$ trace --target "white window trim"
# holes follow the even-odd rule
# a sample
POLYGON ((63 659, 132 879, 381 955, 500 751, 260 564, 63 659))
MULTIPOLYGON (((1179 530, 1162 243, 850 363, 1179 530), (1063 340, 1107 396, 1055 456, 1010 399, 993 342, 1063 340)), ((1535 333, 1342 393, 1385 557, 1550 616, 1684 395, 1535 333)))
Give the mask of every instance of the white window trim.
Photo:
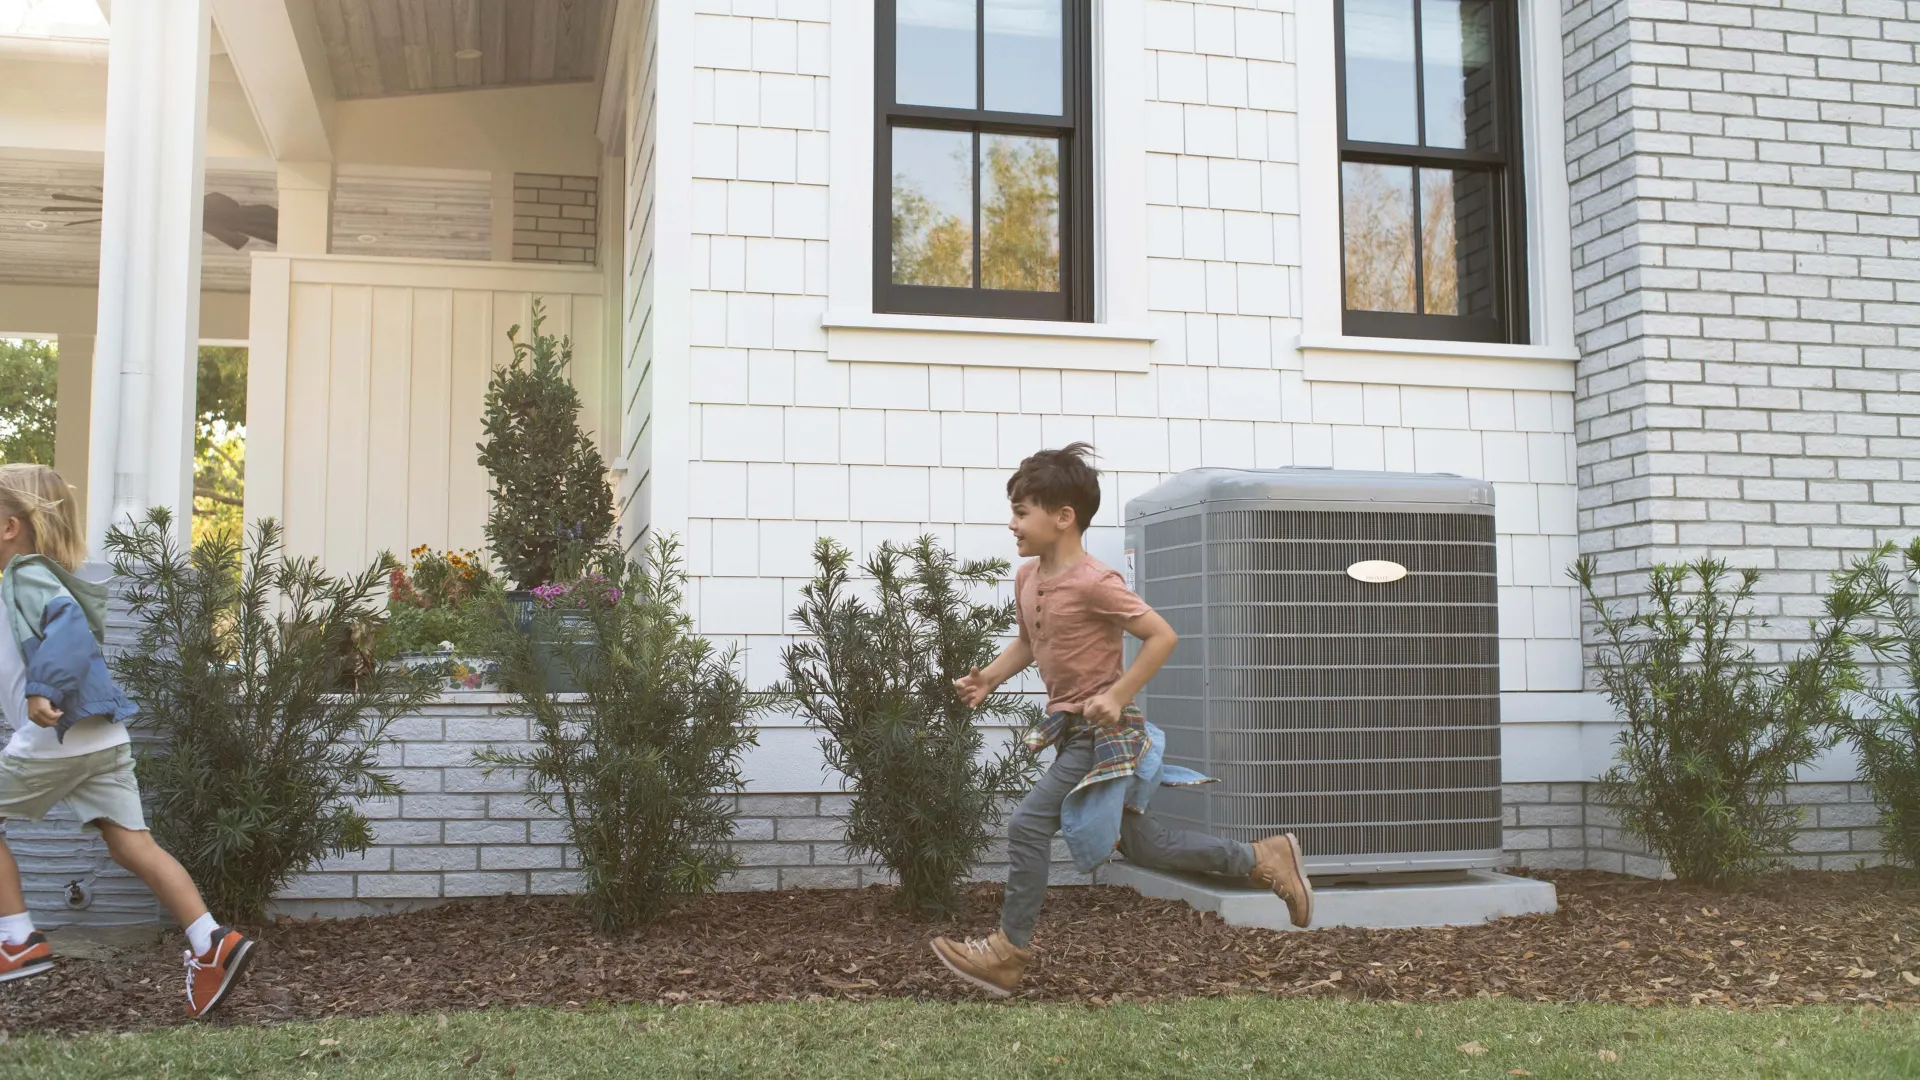
POLYGON ((1143 11, 1140 0, 1105 0, 1094 5, 1094 224, 1095 322, 1079 323, 874 313, 872 288, 874 99, 876 74, 874 0, 832 0, 830 35, 829 224, 828 313, 823 319, 830 360, 1145 372, 1154 335, 1148 316, 1144 126, 1143 11))
POLYGON ((1573 390, 1573 363, 1579 359, 1573 328, 1570 205, 1564 157, 1565 135, 1559 7, 1551 0, 1518 0, 1523 169, 1528 227, 1527 256, 1530 344, 1523 346, 1480 343, 1350 337, 1343 333, 1342 313, 1337 91, 1333 4, 1303 3, 1297 11, 1299 101, 1326 104, 1299 112, 1301 205, 1327 211, 1302 215, 1302 265, 1326 270, 1303 274, 1303 325, 1299 342, 1308 380, 1513 389, 1573 390))

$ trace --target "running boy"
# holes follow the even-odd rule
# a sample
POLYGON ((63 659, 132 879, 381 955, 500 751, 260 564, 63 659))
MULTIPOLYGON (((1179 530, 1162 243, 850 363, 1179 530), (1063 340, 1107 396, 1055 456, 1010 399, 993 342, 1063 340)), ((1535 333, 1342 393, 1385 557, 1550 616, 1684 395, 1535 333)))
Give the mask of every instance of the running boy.
POLYGON ((1029 558, 1015 573, 1019 636, 989 666, 955 682, 960 699, 975 706, 1007 680, 1036 662, 1048 694, 1047 719, 1026 736, 1030 747, 1056 749, 1054 763, 1011 816, 1008 876, 1000 929, 986 938, 957 942, 941 936, 931 943, 936 956, 953 972, 997 997, 1013 993, 1032 955, 1028 947, 1046 889, 1053 833, 1062 831, 1079 870, 1089 872, 1117 848, 1129 861, 1148 868, 1222 874, 1272 888, 1287 904, 1292 923, 1305 928, 1311 920, 1312 895, 1296 838, 1289 832, 1251 845, 1199 833, 1168 830, 1145 812, 1157 785, 1207 782, 1205 777, 1161 762, 1165 736, 1131 702, 1173 652, 1178 638, 1166 621, 1126 587, 1121 575, 1084 553, 1081 536, 1100 506, 1101 494, 1090 445, 1078 441, 1062 449, 1040 451, 1024 460, 1007 484, 1018 553, 1029 558), (1139 655, 1123 672, 1123 630, 1141 640, 1139 655))
POLYGON ((106 589, 74 576, 84 555, 72 491, 52 468, 29 464, 0 465, 0 621, 0 709, 14 733, 0 756, 0 984, 44 973, 52 967, 51 949, 28 915, 18 868, 4 839, 5 818, 39 819, 59 801, 67 801, 83 824, 100 832, 113 859, 145 882, 184 928, 191 948, 185 955, 185 989, 190 1016, 205 1017, 223 1000, 249 958, 254 943, 239 932, 216 923, 184 868, 153 841, 144 818, 125 721, 137 708, 111 680, 100 646, 104 630, 106 589))

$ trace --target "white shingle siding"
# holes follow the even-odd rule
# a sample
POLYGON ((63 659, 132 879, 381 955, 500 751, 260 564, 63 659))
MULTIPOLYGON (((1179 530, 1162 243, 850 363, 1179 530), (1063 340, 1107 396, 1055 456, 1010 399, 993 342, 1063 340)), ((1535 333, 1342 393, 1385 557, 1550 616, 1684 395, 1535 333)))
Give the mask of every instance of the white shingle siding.
POLYGON ((1104 15, 1142 20, 1143 123, 1145 311, 1112 316, 1151 324, 1159 335, 1145 374, 828 362, 819 318, 827 308, 830 222, 829 139, 828 21, 838 5, 702 0, 692 24, 692 102, 687 106, 693 161, 688 522, 702 630, 741 637, 752 673, 771 673, 812 539, 832 534, 862 553, 884 538, 905 539, 924 529, 967 555, 1013 555, 1004 530, 1006 473, 1028 452, 1082 438, 1096 443, 1108 473, 1105 503, 1089 542, 1096 554, 1117 561, 1123 502, 1174 471, 1202 465, 1305 465, 1463 472, 1499 482, 1502 557, 1519 544, 1540 564, 1519 578, 1503 557, 1503 608, 1516 613, 1503 649, 1503 682, 1509 690, 1578 690, 1580 681, 1571 592, 1559 573, 1575 556, 1571 395, 1307 382, 1298 355, 1301 244, 1292 4, 1114 3, 1104 15))

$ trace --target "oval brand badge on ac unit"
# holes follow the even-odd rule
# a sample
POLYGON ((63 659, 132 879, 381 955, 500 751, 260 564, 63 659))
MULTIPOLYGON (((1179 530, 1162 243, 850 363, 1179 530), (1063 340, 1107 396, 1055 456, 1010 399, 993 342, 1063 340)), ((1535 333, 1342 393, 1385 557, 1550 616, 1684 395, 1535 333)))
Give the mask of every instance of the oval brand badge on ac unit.
POLYGON ((1381 584, 1397 581, 1408 575, 1408 569, 1401 564, 1388 560, 1365 560, 1351 564, 1345 571, 1351 577, 1361 582, 1381 584))

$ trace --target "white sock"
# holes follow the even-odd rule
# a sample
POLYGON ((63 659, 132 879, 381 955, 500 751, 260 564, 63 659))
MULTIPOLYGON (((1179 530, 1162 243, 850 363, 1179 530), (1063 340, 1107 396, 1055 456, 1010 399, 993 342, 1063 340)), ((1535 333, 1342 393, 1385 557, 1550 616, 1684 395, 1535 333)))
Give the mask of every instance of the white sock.
POLYGON ((10 945, 23 945, 35 929, 29 913, 22 912, 14 915, 0 916, 0 940, 10 945))
POLYGON ((195 956, 204 956, 213 945, 213 932, 219 926, 210 912, 205 913, 186 928, 185 932, 189 940, 190 946, 195 956))

